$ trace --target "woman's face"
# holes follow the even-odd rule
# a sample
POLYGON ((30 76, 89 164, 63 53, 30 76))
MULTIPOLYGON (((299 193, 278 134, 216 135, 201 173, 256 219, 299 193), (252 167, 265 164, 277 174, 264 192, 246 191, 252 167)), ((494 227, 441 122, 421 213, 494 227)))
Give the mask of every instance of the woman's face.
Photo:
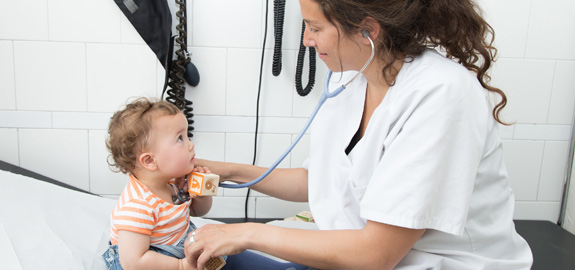
POLYGON ((304 45, 308 47, 314 47, 317 52, 320 59, 323 60, 329 69, 336 72, 350 70, 359 70, 363 65, 365 61, 364 57, 359 56, 361 43, 357 39, 361 36, 360 32, 352 37, 345 36, 338 31, 338 28, 327 20, 319 6, 314 0, 300 0, 301 13, 306 26, 304 34, 304 45))

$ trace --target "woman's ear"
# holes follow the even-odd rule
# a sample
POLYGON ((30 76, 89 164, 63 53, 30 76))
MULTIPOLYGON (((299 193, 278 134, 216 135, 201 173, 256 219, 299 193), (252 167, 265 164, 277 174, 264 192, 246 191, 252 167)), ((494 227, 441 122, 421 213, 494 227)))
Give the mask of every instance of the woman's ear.
POLYGON ((143 168, 150 171, 153 171, 157 169, 157 165, 153 157, 150 153, 144 153, 140 154, 138 161, 143 168))
MULTIPOLYGON (((367 31, 369 35, 369 36, 372 40, 376 40, 380 33, 381 27, 379 23, 375 18, 371 17, 367 17, 363 20, 362 25, 362 35, 367 31)), ((366 42, 370 43, 368 42, 366 38, 366 42)))

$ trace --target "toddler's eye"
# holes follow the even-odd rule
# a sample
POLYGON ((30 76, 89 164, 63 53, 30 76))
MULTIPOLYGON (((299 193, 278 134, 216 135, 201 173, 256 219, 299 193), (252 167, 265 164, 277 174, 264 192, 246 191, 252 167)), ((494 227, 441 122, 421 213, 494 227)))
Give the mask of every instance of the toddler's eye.
POLYGON ((183 137, 181 134, 178 138, 178 142, 183 141, 183 137))

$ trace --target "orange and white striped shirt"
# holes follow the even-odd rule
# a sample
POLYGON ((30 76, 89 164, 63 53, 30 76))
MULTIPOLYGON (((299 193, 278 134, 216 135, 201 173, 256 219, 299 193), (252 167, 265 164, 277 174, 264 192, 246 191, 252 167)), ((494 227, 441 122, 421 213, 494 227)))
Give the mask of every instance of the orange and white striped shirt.
POLYGON ((149 188, 130 174, 130 181, 124 189, 118 202, 111 216, 111 224, 110 233, 112 246, 118 243, 118 230, 124 230, 144 234, 150 236, 150 244, 159 245, 173 245, 177 244, 187 231, 189 224, 189 217, 190 213, 189 208, 191 200, 179 205, 175 205, 165 201, 158 196, 151 192, 149 188))

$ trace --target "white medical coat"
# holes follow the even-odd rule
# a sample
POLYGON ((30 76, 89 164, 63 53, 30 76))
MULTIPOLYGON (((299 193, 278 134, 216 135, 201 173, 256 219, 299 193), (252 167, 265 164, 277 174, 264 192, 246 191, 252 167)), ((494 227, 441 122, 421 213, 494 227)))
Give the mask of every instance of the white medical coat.
MULTIPOLYGON (((397 79, 373 114, 364 135, 348 156, 344 152, 359 127, 362 116, 366 89, 366 79, 361 75, 337 97, 328 99, 318 114, 311 131, 310 156, 304 164, 309 174, 309 205, 319 228, 324 230, 343 229, 362 229, 368 220, 409 228, 428 230, 395 269, 529 269, 532 262, 532 255, 527 242, 516 233, 513 221, 514 198, 503 161, 502 145, 498 135, 498 126, 493 118, 487 92, 478 82, 474 74, 455 62, 445 58, 434 50, 429 50, 402 67, 397 79)), ((331 83, 331 89, 335 89, 356 72, 344 72, 339 83, 331 83)), ((338 74, 333 74, 332 81, 337 80, 338 74)))

